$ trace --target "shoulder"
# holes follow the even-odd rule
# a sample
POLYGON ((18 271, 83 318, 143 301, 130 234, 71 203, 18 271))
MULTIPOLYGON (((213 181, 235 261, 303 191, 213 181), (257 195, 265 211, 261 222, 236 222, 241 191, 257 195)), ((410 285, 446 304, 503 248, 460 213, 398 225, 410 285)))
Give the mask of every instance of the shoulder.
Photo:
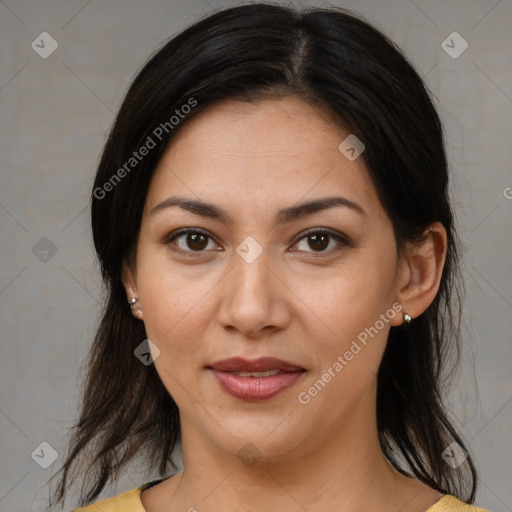
POLYGON ((139 487, 122 493, 116 496, 101 500, 93 503, 87 506, 76 509, 72 512, 146 512, 142 504, 140 497, 142 491, 150 485, 147 483, 139 487))
POLYGON ((487 510, 470 505, 466 504, 455 497, 451 495, 445 495, 429 508, 426 512, 489 512, 487 510))

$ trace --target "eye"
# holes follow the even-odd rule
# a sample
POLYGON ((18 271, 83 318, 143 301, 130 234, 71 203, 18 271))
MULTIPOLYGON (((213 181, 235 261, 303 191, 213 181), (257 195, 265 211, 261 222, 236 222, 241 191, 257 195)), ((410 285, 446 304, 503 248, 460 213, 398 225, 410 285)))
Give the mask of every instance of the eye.
MULTIPOLYGON (((316 228, 303 233, 301 238, 296 243, 299 251, 318 253, 329 253, 341 249, 342 246, 349 244, 348 238, 329 230, 316 228)), ((209 250, 222 250, 207 233, 196 228, 186 228, 179 231, 168 236, 164 241, 165 245, 173 244, 178 247, 178 251, 187 253, 191 255, 203 253, 209 250)))
POLYGON ((171 235, 163 242, 166 244, 174 243, 180 251, 190 253, 198 253, 205 252, 209 249, 218 249, 218 247, 207 233, 201 230, 195 229, 183 229, 171 235))
POLYGON ((301 237, 297 243, 299 250, 307 252, 326 253, 341 249, 341 246, 349 244, 347 238, 328 230, 323 229, 323 230, 314 229, 308 231, 301 237), (311 250, 307 250, 308 246, 311 250))

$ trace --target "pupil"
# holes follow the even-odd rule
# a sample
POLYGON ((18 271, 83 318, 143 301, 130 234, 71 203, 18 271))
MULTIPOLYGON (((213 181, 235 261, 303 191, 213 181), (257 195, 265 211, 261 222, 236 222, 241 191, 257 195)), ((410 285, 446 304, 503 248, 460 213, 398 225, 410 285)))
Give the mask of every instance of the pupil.
POLYGON ((204 249, 204 247, 208 244, 205 244, 206 238, 204 235, 198 234, 190 234, 188 238, 188 241, 192 243, 188 243, 189 248, 194 249, 204 249))
POLYGON ((317 250, 317 249, 321 250, 325 249, 328 245, 328 235, 323 234, 321 235, 310 235, 309 237, 310 243, 310 247, 313 249, 317 250), (313 244, 311 244, 311 241, 313 241, 313 244))

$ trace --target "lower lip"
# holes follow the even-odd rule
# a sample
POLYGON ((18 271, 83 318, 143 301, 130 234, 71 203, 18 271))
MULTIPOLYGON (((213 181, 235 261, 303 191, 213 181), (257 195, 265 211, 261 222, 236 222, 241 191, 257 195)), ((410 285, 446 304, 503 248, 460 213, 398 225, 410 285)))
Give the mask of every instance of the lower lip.
POLYGON ((270 399, 293 385, 301 376, 304 372, 303 370, 288 372, 282 372, 273 376, 265 377, 244 377, 236 375, 232 373, 219 371, 211 369, 210 370, 217 380, 223 390, 238 399, 249 401, 257 401, 270 399))

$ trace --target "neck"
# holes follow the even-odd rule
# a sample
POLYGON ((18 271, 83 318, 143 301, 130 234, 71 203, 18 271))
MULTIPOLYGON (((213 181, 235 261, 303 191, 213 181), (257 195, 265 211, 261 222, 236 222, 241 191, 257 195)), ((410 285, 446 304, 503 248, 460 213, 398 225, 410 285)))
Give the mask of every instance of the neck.
POLYGON ((392 468, 383 455, 380 447, 374 414, 365 414, 363 406, 351 421, 334 432, 321 431, 321 435, 315 435, 299 443, 295 449, 278 459, 262 458, 252 464, 217 448, 190 424, 182 419, 184 472, 170 480, 175 480, 172 502, 181 505, 175 509, 208 511, 226 510, 264 510, 270 512, 286 510, 342 510, 346 512, 354 512, 372 508, 382 510, 407 510, 406 501, 411 499, 419 492, 417 487, 411 489, 409 494, 397 491, 406 479, 392 468))

